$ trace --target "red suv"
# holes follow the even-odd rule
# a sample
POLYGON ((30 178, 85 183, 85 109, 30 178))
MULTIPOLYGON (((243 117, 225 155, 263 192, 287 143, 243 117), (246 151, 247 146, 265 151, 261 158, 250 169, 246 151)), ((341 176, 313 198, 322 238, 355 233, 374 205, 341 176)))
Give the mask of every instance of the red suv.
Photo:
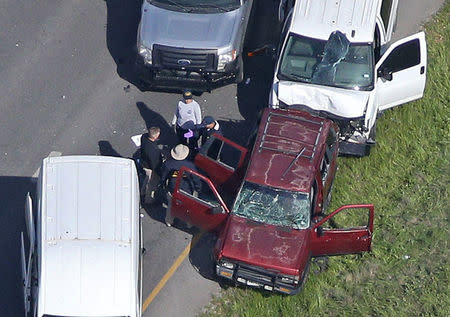
POLYGON ((348 254, 370 251, 373 229, 374 205, 350 205, 341 207, 328 215, 323 215, 331 196, 331 189, 336 170, 336 160, 338 153, 338 128, 332 121, 297 110, 278 110, 266 108, 263 112, 252 151, 246 149, 219 135, 215 135, 203 146, 194 163, 203 172, 197 173, 185 167, 180 171, 168 210, 172 216, 205 230, 218 232, 218 237, 214 250, 217 276, 242 284, 287 294, 294 294, 299 292, 307 274, 311 257, 348 254), (335 229, 335 215, 351 210, 364 212, 363 225, 359 227, 335 229), (190 191, 184 182, 189 182, 198 177, 203 184, 200 192, 190 191))

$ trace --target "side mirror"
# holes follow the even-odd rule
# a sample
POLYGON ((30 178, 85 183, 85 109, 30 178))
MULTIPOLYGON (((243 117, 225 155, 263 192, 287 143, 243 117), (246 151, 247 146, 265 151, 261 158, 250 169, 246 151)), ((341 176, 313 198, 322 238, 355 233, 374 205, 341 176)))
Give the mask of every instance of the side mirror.
POLYGON ((323 227, 319 226, 316 230, 317 230, 317 234, 319 237, 323 236, 323 227))
POLYGON ((392 75, 392 71, 391 71, 388 69, 383 67, 378 70, 378 76, 387 80, 387 81, 391 81, 393 77, 392 75))
POLYGON ((216 205, 218 206, 214 206, 211 210, 211 214, 220 214, 225 213, 225 211, 222 205, 216 205))

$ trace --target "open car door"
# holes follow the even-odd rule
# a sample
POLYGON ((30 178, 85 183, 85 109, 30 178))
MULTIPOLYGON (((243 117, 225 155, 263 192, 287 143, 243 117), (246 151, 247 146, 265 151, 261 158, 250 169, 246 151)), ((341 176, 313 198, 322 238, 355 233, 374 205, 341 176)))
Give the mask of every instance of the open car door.
MULTIPOLYGON (((373 231, 374 205, 369 204, 367 205, 351 205, 343 206, 334 211, 315 224, 313 226, 311 230, 312 256, 339 255, 365 252, 370 250, 373 231), (354 209, 358 212, 358 216, 363 216, 367 222, 365 225, 351 228, 336 228, 335 217, 339 212, 351 210, 349 209, 354 209), (360 212, 365 210, 368 210, 367 218, 360 212), (326 228, 325 224, 331 224, 331 228, 326 228)), ((344 214, 341 216, 348 216, 344 214)))
POLYGON ((171 216, 179 219, 187 223, 206 231, 210 231, 218 229, 228 216, 229 210, 214 185, 211 180, 197 172, 183 166, 178 173, 175 187, 172 196, 170 206, 171 216))
POLYGON ((426 77, 426 69, 427 57, 425 35, 423 31, 396 42, 388 48, 379 61, 376 66, 377 83, 376 84, 376 96, 380 111, 414 100, 421 98, 424 92, 426 77))
POLYGON ((247 149, 218 134, 213 134, 201 148, 199 153, 195 156, 195 165, 199 168, 207 173, 214 185, 222 188, 226 187, 228 190, 239 187, 242 176, 239 173, 244 164, 245 158, 247 153, 247 149))

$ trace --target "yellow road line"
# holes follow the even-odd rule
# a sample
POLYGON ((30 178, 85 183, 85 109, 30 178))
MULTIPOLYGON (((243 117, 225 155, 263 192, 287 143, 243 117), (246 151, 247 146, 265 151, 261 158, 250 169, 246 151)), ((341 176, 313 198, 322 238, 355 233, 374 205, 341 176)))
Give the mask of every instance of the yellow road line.
POLYGON ((185 258, 186 258, 190 251, 196 244, 199 241, 203 234, 201 231, 200 233, 193 237, 191 242, 183 251, 178 257, 156 286, 149 295, 144 302, 142 309, 142 313, 144 313, 150 304, 165 285, 181 264, 185 258))

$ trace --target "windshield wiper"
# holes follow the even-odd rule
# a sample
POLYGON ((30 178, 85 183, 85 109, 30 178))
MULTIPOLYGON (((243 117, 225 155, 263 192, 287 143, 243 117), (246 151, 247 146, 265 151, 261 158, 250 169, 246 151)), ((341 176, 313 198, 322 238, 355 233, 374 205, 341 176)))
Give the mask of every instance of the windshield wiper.
POLYGON ((175 6, 176 6, 181 9, 185 12, 192 12, 192 9, 188 8, 189 7, 184 6, 177 2, 173 0, 163 0, 175 6))
POLYGON ((277 74, 282 77, 284 77, 279 79, 290 80, 304 82, 309 83, 310 81, 311 80, 307 78, 296 74, 294 73, 287 74, 281 73, 277 74))
POLYGON ((196 7, 207 7, 214 8, 224 11, 222 12, 227 12, 228 10, 223 7, 217 5, 211 4, 202 3, 198 4, 195 4, 196 7))

